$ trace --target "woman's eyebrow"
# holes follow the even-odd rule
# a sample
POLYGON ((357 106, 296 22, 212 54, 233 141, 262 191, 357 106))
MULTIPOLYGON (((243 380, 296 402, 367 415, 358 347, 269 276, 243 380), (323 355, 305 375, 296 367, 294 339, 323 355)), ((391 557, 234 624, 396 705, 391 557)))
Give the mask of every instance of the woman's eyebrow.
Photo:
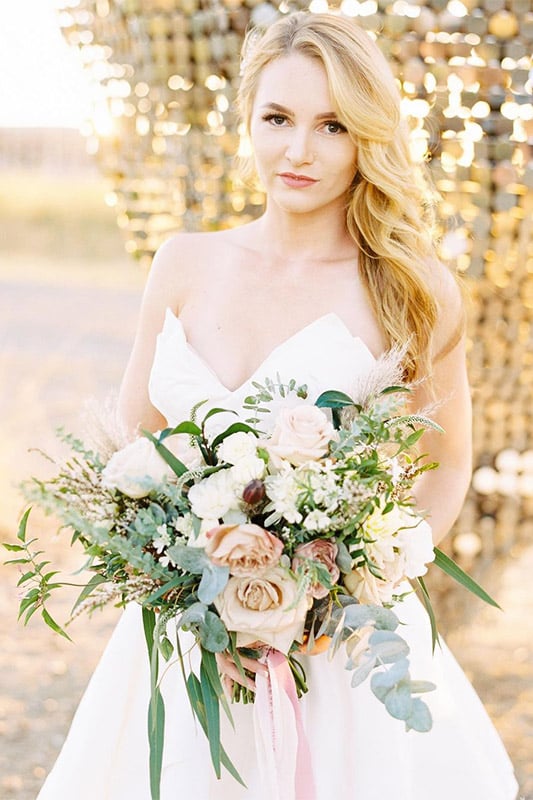
MULTIPOLYGON (((293 117, 294 112, 287 108, 277 103, 273 102, 268 102, 261 106, 262 109, 266 109, 268 108, 293 117)), ((329 120, 338 118, 336 112, 332 111, 322 113, 318 114, 314 118, 318 120, 327 119, 329 120)))

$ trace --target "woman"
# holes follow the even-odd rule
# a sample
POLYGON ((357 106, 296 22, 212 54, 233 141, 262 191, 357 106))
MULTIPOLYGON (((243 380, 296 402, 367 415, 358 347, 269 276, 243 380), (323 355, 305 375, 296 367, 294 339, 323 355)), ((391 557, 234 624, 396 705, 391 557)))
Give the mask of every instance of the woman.
MULTIPOLYGON (((261 38, 253 37, 245 50, 239 105, 251 141, 257 173, 268 199, 260 219, 236 229, 206 234, 178 234, 157 252, 145 294, 138 332, 120 394, 120 412, 133 437, 140 427, 156 430, 185 419, 194 404, 208 396, 210 404, 239 409, 252 381, 280 371, 307 383, 312 397, 331 386, 346 391, 389 346, 404 345, 406 377, 417 382, 413 408, 437 402, 435 416, 447 435, 428 435, 427 446, 440 469, 426 473, 417 485, 417 505, 429 511, 436 544, 448 532, 461 507, 470 476, 470 405, 465 366, 462 302, 455 280, 435 256, 426 191, 410 159, 394 78, 376 45, 353 21, 336 16, 299 13, 278 20, 261 38)), ((432 658, 427 619, 413 596, 397 607, 410 648, 413 677, 434 679, 439 689, 429 699, 435 723, 430 734, 405 733, 402 723, 389 717, 365 685, 352 690, 341 653, 329 664, 325 655, 304 658, 311 691, 300 702, 311 751, 316 797, 321 800, 338 793, 361 800, 450 800, 514 800, 517 789, 508 758, 477 697, 445 647, 432 658)), ((146 725, 148 669, 138 608, 128 608, 84 697, 63 752, 39 799, 149 800, 146 725)), ((214 800, 264 797, 249 706, 234 706, 236 730, 224 730, 224 743, 247 784, 245 790, 227 775, 219 782, 212 775, 206 741, 194 725, 176 666, 169 668, 163 681, 167 721, 162 783, 162 800, 180 797, 214 800)), ((219 662, 228 679, 242 680, 232 662, 219 662)), ((312 800, 288 785, 283 799, 312 800)))

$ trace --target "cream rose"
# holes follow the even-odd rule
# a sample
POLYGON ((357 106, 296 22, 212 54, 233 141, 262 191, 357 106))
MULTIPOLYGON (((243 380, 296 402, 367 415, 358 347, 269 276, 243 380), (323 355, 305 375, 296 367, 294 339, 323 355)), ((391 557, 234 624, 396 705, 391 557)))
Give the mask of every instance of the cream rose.
MULTIPOLYGON (((320 563, 327 569, 330 575, 332 583, 336 583, 340 575, 340 571, 335 561, 338 552, 338 548, 336 544, 330 541, 323 539, 317 539, 299 546, 295 549, 292 564, 293 572, 303 563, 303 559, 311 559, 320 563)), ((327 596, 329 590, 320 583, 316 581, 310 588, 309 592, 312 597, 319 599, 327 596)))
POLYGON ((192 510, 195 515, 202 519, 219 520, 232 509, 237 509, 240 498, 230 469, 223 469, 205 478, 190 488, 188 495, 192 510))
MULTIPOLYGON (((131 498, 141 498, 148 495, 152 487, 166 479, 172 478, 175 474, 157 450, 151 440, 143 436, 135 440, 113 454, 102 472, 102 485, 108 488, 117 489, 131 498)), ((201 459, 199 453, 189 445, 189 436, 182 434, 175 434, 164 439, 164 445, 183 463, 190 468, 198 465, 201 459)))
POLYGON ((283 548, 282 541, 266 530, 257 525, 256 524, 221 525, 214 528, 207 533, 207 542, 205 549, 207 554, 213 563, 219 566, 229 566, 230 574, 240 576, 251 575, 260 571, 278 564, 283 548))
POLYGON ((335 436, 335 430, 325 414, 317 406, 303 405, 290 409, 280 409, 271 437, 265 447, 279 466, 279 459, 284 459, 297 466, 301 465, 309 461, 316 461, 327 453, 329 443, 335 436))
POLYGON ((347 592, 358 600, 362 604, 380 605, 391 603, 394 595, 394 589, 401 581, 401 575, 398 576, 399 580, 393 581, 381 580, 372 574, 366 565, 355 569, 351 573, 344 575, 343 580, 347 592))
POLYGON ((308 600, 305 596, 295 605, 297 594, 297 583, 286 570, 280 567, 273 567, 257 576, 231 577, 226 586, 215 602, 219 615, 229 631, 237 632, 237 646, 248 646, 255 642, 260 641, 284 653, 288 652, 293 641, 302 641, 305 619, 308 608, 308 600))

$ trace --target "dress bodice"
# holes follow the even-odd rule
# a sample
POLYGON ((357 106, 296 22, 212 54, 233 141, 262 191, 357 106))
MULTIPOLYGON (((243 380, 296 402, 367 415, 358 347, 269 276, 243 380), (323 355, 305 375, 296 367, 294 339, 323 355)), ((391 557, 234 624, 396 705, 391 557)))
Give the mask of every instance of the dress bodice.
MULTIPOLYGON (((149 384, 150 401, 166 419, 170 427, 190 417, 191 409, 198 403, 207 400, 203 412, 217 406, 243 413, 242 405, 246 396, 255 393, 252 381, 262 382, 268 377, 275 381, 278 374, 285 384, 294 378, 297 384, 305 383, 308 388, 308 401, 313 402, 324 390, 335 389, 349 393, 354 382, 373 368, 376 360, 362 340, 354 336, 335 313, 328 313, 313 321, 276 346, 242 385, 233 390, 227 389, 212 369, 188 342, 181 321, 171 310, 167 309, 163 328, 158 337, 149 384)), ((217 419, 218 424, 226 424, 229 420, 217 419)))

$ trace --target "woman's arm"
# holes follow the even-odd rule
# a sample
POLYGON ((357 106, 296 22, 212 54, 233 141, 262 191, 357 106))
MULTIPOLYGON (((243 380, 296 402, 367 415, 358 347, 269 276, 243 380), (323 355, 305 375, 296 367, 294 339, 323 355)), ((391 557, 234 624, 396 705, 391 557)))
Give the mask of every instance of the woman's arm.
POLYGON ((148 391, 148 383, 155 352, 157 336, 162 330, 167 306, 178 314, 180 291, 177 265, 178 251, 182 251, 183 235, 178 235, 165 243, 157 252, 153 261, 143 297, 135 340, 122 382, 119 394, 118 407, 119 417, 127 432, 132 438, 138 434, 141 428, 153 431, 166 427, 166 420, 151 404, 148 391))
POLYGON ((457 333, 464 317, 461 295, 457 286, 450 282, 449 276, 444 296, 440 298, 441 318, 436 331, 435 340, 436 355, 433 365, 433 397, 428 387, 422 383, 412 397, 411 409, 420 410, 435 403, 437 408, 429 415, 445 430, 444 435, 431 431, 425 432, 420 445, 422 453, 428 453, 429 460, 439 462, 439 467, 420 476, 415 486, 415 496, 418 508, 428 512, 435 544, 439 543, 449 531, 460 513, 471 478, 472 464, 472 424, 471 399, 467 376, 464 334, 457 341, 457 333))

